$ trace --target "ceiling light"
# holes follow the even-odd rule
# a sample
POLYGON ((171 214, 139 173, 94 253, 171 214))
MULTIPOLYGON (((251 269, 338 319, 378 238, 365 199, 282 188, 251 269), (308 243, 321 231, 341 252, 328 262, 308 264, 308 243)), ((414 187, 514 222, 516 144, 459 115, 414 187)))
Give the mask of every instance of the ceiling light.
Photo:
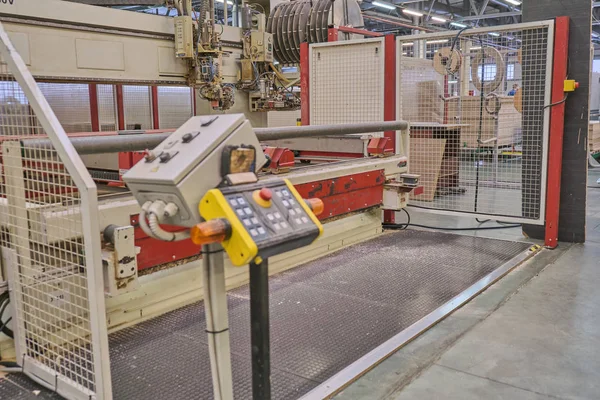
POLYGON ((428 39, 427 44, 434 44, 447 43, 448 41, 448 39, 441 39, 437 40, 429 40, 428 39))
POLYGON ((415 16, 420 17, 422 17, 424 14, 417 11, 416 11, 409 9, 403 9, 402 11, 406 14, 415 16))
POLYGON ((482 47, 480 46, 473 46, 475 47, 471 47, 470 50, 481 50, 482 47))
POLYGON ((377 1, 373 1, 372 4, 379 7, 391 10, 395 10, 396 8, 395 6, 387 3, 377 1))
POLYGON ((458 82, 458 80, 450 80, 449 79, 448 84, 457 84, 458 82))
MULTIPOLYGON (((229 5, 233 5, 233 2, 228 0, 227 0, 227 4, 229 5)), ((220 3, 224 3, 225 0, 215 0, 220 3)))
POLYGON ((443 23, 447 22, 447 20, 443 18, 436 16, 432 16, 431 19, 435 21, 443 23))
POLYGON ((413 46, 413 42, 405 42, 407 43, 402 43, 402 46, 413 46))
POLYGON ((488 35, 496 37, 499 37, 500 35, 499 33, 493 32, 489 32, 488 35))
POLYGON ((465 28, 468 26, 466 25, 461 23, 455 22, 451 22, 450 25, 453 26, 460 28, 465 28))
POLYGON ((505 0, 506 2, 516 6, 518 6, 522 4, 522 2, 517 0, 505 0))

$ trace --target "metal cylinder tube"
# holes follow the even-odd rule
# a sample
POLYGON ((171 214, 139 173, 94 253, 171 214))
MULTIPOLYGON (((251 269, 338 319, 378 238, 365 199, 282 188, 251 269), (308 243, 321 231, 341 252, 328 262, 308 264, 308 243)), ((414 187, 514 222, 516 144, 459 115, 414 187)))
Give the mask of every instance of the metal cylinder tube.
MULTIPOLYGON (((268 128, 254 128, 257 138, 261 141, 296 138, 327 136, 337 136, 349 134, 360 134, 387 131, 404 130, 408 128, 408 123, 404 121, 387 121, 383 122, 375 122, 344 124, 326 125, 296 126, 268 128)), ((114 153, 120 152, 141 151, 148 149, 152 149, 169 137, 170 133, 142 134, 130 135, 76 137, 69 138, 75 149, 80 155, 114 153)), ((41 139, 22 139, 22 146, 33 150, 44 150, 54 148, 49 138, 41 139)))

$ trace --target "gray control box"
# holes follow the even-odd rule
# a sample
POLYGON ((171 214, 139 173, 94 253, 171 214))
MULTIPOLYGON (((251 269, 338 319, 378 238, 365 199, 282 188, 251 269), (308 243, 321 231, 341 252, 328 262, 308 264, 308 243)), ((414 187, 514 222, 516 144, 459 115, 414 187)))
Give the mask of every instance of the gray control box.
POLYGON ((222 181, 221 168, 223 149, 227 146, 253 146, 256 150, 256 159, 255 171, 259 170, 266 161, 259 142, 250 124, 243 114, 228 114, 224 115, 192 117, 158 146, 144 159, 139 162, 124 175, 123 179, 141 206, 148 201, 162 200, 166 203, 175 203, 179 209, 178 214, 163 223, 190 227, 202 221, 197 206, 206 192, 215 187, 222 181))

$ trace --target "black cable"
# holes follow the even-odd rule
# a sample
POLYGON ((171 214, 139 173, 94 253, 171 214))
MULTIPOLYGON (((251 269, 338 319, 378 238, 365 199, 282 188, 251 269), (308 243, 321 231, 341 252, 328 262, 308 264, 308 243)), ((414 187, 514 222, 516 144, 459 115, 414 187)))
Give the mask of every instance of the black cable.
POLYGON ((491 219, 479 220, 479 218, 476 218, 476 221, 481 224, 491 221, 491 219))
POLYGON ((0 296, 0 332, 4 333, 7 336, 14 339, 14 333, 8 326, 8 322, 13 318, 11 317, 5 322, 3 322, 3 316, 5 311, 10 303, 10 296, 8 290, 0 296))
MULTIPOLYGON (((387 223, 382 224, 383 228, 397 230, 406 230, 410 226, 436 230, 459 231, 486 230, 493 230, 514 228, 523 226, 520 224, 508 224, 498 221, 503 226, 481 227, 457 228, 441 227, 425 226, 427 225, 415 224, 411 223, 411 218, 409 212, 405 208, 401 209, 406 213, 408 219, 406 223, 397 224, 387 223)), ((486 222, 490 220, 484 221, 486 222)))
POLYGON ((564 98, 562 100, 555 103, 549 104, 544 106, 543 109, 544 109, 555 106, 559 105, 565 102, 566 102, 569 93, 566 93, 564 98))

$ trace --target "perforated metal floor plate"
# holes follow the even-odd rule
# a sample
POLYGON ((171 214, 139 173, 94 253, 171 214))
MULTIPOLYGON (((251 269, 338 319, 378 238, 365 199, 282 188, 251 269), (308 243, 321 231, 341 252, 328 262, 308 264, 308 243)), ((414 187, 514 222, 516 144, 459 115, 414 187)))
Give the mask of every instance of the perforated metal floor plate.
MULTIPOLYGON (((273 398, 287 400, 302 396, 350 364, 442 305, 528 248, 530 244, 424 231, 403 231, 390 234, 356 245, 302 266, 270 278, 270 294, 273 398)), ((212 399, 212 388, 203 306, 197 303, 110 335, 111 358, 114 398, 119 399, 169 398, 174 399, 212 399)), ((229 292, 229 300, 235 399, 251 399, 251 383, 248 286, 229 292)), ((6 381, 0 381, 0 398, 30 399, 13 394, 8 398, 6 381)))

